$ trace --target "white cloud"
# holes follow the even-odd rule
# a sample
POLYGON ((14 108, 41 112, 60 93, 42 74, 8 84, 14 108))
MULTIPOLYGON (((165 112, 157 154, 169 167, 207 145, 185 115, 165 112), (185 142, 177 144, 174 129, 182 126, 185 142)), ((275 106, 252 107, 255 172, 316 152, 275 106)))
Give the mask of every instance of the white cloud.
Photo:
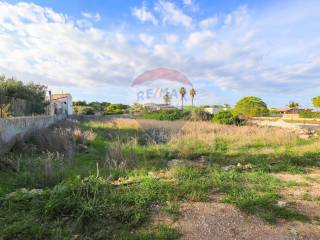
POLYGON ((209 27, 217 25, 218 21, 218 17, 214 16, 216 17, 212 17, 204 19, 203 20, 199 22, 199 26, 202 28, 209 28, 209 27))
POLYGON ((154 37, 150 35, 146 34, 140 34, 139 37, 140 39, 145 45, 150 46, 151 46, 154 40, 154 37))
POLYGON ((138 8, 136 7, 132 9, 132 14, 142 22, 151 22, 155 25, 159 24, 158 23, 158 20, 156 18, 152 13, 153 12, 148 11, 146 7, 144 5, 140 8, 138 8))
POLYGON ((247 6, 241 6, 236 10, 230 13, 225 16, 225 21, 223 22, 227 25, 233 24, 237 25, 241 25, 247 22, 248 20, 248 10, 247 6))
POLYGON ((193 1, 191 0, 183 0, 184 5, 188 6, 192 6, 193 5, 193 1))
POLYGON ((192 11, 195 12, 199 10, 199 7, 192 1, 194 0, 183 0, 183 2, 184 6, 188 8, 192 11))
POLYGON ((178 42, 179 41, 179 37, 175 34, 166 34, 165 38, 167 43, 170 44, 174 44, 178 42))
MULTIPOLYGON (((259 12, 253 13, 248 8, 242 7, 224 15, 228 20, 223 24, 216 24, 214 30, 196 27, 202 23, 194 24, 193 28, 165 30, 154 27, 155 34, 146 31, 134 34, 121 31, 108 31, 91 26, 79 27, 79 20, 56 12, 51 9, 28 3, 11 4, 0 1, 0 72, 26 80, 31 80, 58 88, 72 87, 80 92, 91 89, 100 90, 105 84, 114 85, 129 86, 134 77, 147 69, 162 66, 180 70, 186 73, 196 86, 199 81, 204 80, 221 89, 234 90, 241 92, 283 92, 283 94, 301 92, 320 90, 320 34, 318 28, 320 4, 300 3, 284 10, 280 7, 265 10, 263 15, 259 12)), ((163 7, 159 12, 167 24, 191 26, 192 20, 187 24, 178 21, 174 15, 162 15, 163 7)), ((165 2, 165 6, 177 10, 175 5, 165 2)), ((84 18, 90 23, 90 19, 84 18)))
POLYGON ((86 18, 94 21, 97 22, 101 20, 101 17, 99 13, 95 13, 95 14, 88 12, 82 12, 81 15, 86 18))
POLYGON ((213 41, 214 37, 214 33, 212 31, 206 30, 207 31, 195 32, 190 33, 190 34, 185 42, 185 44, 186 48, 201 47, 207 47, 207 44, 209 44, 213 41))
POLYGON ((43 83, 50 86, 65 86, 83 87, 88 88, 103 84, 123 84, 131 80, 127 77, 134 74, 135 64, 140 64, 138 56, 142 56, 136 50, 128 45, 127 39, 128 37, 121 34, 109 33, 95 28, 79 29, 75 22, 62 15, 54 13, 51 9, 44 8, 31 4, 20 4, 14 5, 0 2, 0 68, 3 73, 19 77, 24 80, 31 80, 43 83))
POLYGON ((162 22, 165 24, 170 24, 178 26, 179 25, 189 28, 192 26, 192 19, 191 17, 187 15, 173 3, 168 1, 162 0, 160 0, 157 4, 155 8, 155 9, 162 17, 162 22))

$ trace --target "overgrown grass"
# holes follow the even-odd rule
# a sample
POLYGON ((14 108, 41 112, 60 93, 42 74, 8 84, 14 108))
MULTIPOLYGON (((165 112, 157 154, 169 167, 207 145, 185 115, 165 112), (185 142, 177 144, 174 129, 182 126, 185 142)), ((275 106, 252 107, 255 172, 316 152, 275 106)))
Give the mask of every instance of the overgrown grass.
POLYGON ((71 239, 79 235, 79 239, 179 239, 179 232, 165 225, 154 226, 150 223, 153 208, 160 208, 175 219, 180 216, 179 203, 183 201, 208 201, 212 194, 218 192, 223 195, 222 201, 234 205, 248 214, 254 214, 271 223, 275 223, 279 219, 307 221, 308 217, 287 207, 280 207, 277 203, 281 198, 279 193, 284 184, 269 173, 282 171, 295 172, 303 172, 319 164, 320 139, 301 140, 293 133, 285 130, 269 128, 224 126, 205 122, 186 123, 144 120, 143 124, 133 120, 121 119, 102 122, 90 122, 82 124, 82 132, 88 132, 90 141, 78 141, 77 152, 69 165, 61 160, 63 170, 61 176, 54 170, 55 176, 50 183, 41 170, 46 168, 39 159, 45 159, 45 155, 34 155, 24 159, 24 168, 16 173, 2 173, 0 179, 0 226, 0 236, 4 239, 71 239), (175 158, 195 160, 206 159, 208 166, 204 168, 182 166, 168 167, 167 162, 175 158), (163 142, 154 141, 153 135, 163 134, 167 136, 163 142), (20 188, 42 188, 42 191, 16 190, 20 188), (251 164, 249 169, 237 168, 238 164, 244 165, 251 164), (233 166, 230 171, 225 170, 224 166, 233 166), (5 195, 13 191, 18 191, 13 194, 5 195), (38 170, 34 171, 35 165, 38 170))

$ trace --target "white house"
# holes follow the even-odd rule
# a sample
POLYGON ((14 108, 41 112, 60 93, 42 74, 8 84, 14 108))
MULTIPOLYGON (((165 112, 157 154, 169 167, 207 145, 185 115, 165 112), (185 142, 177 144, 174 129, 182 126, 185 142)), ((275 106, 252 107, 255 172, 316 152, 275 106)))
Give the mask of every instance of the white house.
POLYGON ((221 111, 229 110, 228 109, 224 107, 220 108, 222 107, 207 107, 209 108, 204 108, 204 111, 211 114, 215 114, 220 112, 221 111))
POLYGON ((67 93, 59 94, 52 94, 49 91, 50 103, 52 111, 52 114, 57 114, 57 115, 61 114, 72 115, 73 113, 72 98, 71 94, 67 93))

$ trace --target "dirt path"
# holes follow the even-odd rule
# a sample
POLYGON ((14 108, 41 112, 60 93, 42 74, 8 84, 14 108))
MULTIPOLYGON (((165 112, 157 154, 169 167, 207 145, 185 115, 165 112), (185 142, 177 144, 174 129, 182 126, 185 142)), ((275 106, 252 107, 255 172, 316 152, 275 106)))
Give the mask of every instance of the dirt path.
POLYGON ((260 219, 254 216, 248 216, 231 205, 213 202, 209 203, 201 203, 198 202, 194 203, 182 204, 182 215, 178 221, 173 225, 182 231, 183 235, 182 240, 194 240, 198 239, 205 240, 239 240, 237 239, 254 240, 320 240, 320 226, 315 224, 296 222, 281 222, 276 225, 270 225, 264 222, 260 219))
MULTIPOLYGON (((205 203, 201 202, 186 203, 182 204, 181 208, 182 216, 172 225, 183 233, 182 240, 236 240, 240 239, 251 240, 320 240, 320 224, 317 220, 309 223, 304 223, 296 221, 281 221, 274 225, 268 224, 256 216, 248 215, 242 212, 232 205, 220 203, 219 198, 212 198, 210 202, 205 203)), ((285 173, 274 175, 286 182, 294 183, 283 190, 281 194, 283 195, 284 201, 288 206, 295 208, 299 211, 311 217, 320 217, 320 170, 315 170, 308 174, 302 175, 294 175, 285 173)))

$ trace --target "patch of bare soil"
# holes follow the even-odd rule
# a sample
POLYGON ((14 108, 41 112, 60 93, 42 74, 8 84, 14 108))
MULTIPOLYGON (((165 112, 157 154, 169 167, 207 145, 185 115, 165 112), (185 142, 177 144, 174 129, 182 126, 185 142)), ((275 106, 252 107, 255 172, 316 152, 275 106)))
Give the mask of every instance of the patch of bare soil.
POLYGON ((284 181, 296 183, 286 188, 281 192, 282 196, 288 204, 300 212, 308 216, 313 217, 320 217, 320 169, 316 169, 305 175, 295 174, 282 173, 274 175, 284 181))
MULTIPOLYGON (((256 216, 245 214, 232 205, 220 203, 221 196, 215 194, 208 202, 199 202, 183 203, 181 206, 181 215, 176 222, 171 221, 169 217, 162 213, 155 217, 155 223, 165 223, 173 226, 181 231, 183 235, 182 240, 262 240, 320 240, 320 225, 318 221, 305 222, 280 220, 276 225, 271 225, 256 216)), ((296 182, 282 192, 285 203, 295 208, 299 211, 311 217, 320 217, 320 211, 319 199, 320 193, 320 170, 316 170, 307 175, 276 174, 276 176, 285 181, 296 182)))
POLYGON ((266 223, 257 217, 253 216, 249 216, 243 213, 239 210, 231 205, 213 202, 207 203, 195 202, 193 203, 186 203, 182 205, 182 215, 178 221, 174 223, 174 226, 180 230, 183 234, 182 240, 194 240, 198 239, 205 240, 234 240, 238 239, 253 240, 314 240, 320 240, 320 226, 315 224, 296 222, 281 222, 276 225, 271 225, 266 223))

